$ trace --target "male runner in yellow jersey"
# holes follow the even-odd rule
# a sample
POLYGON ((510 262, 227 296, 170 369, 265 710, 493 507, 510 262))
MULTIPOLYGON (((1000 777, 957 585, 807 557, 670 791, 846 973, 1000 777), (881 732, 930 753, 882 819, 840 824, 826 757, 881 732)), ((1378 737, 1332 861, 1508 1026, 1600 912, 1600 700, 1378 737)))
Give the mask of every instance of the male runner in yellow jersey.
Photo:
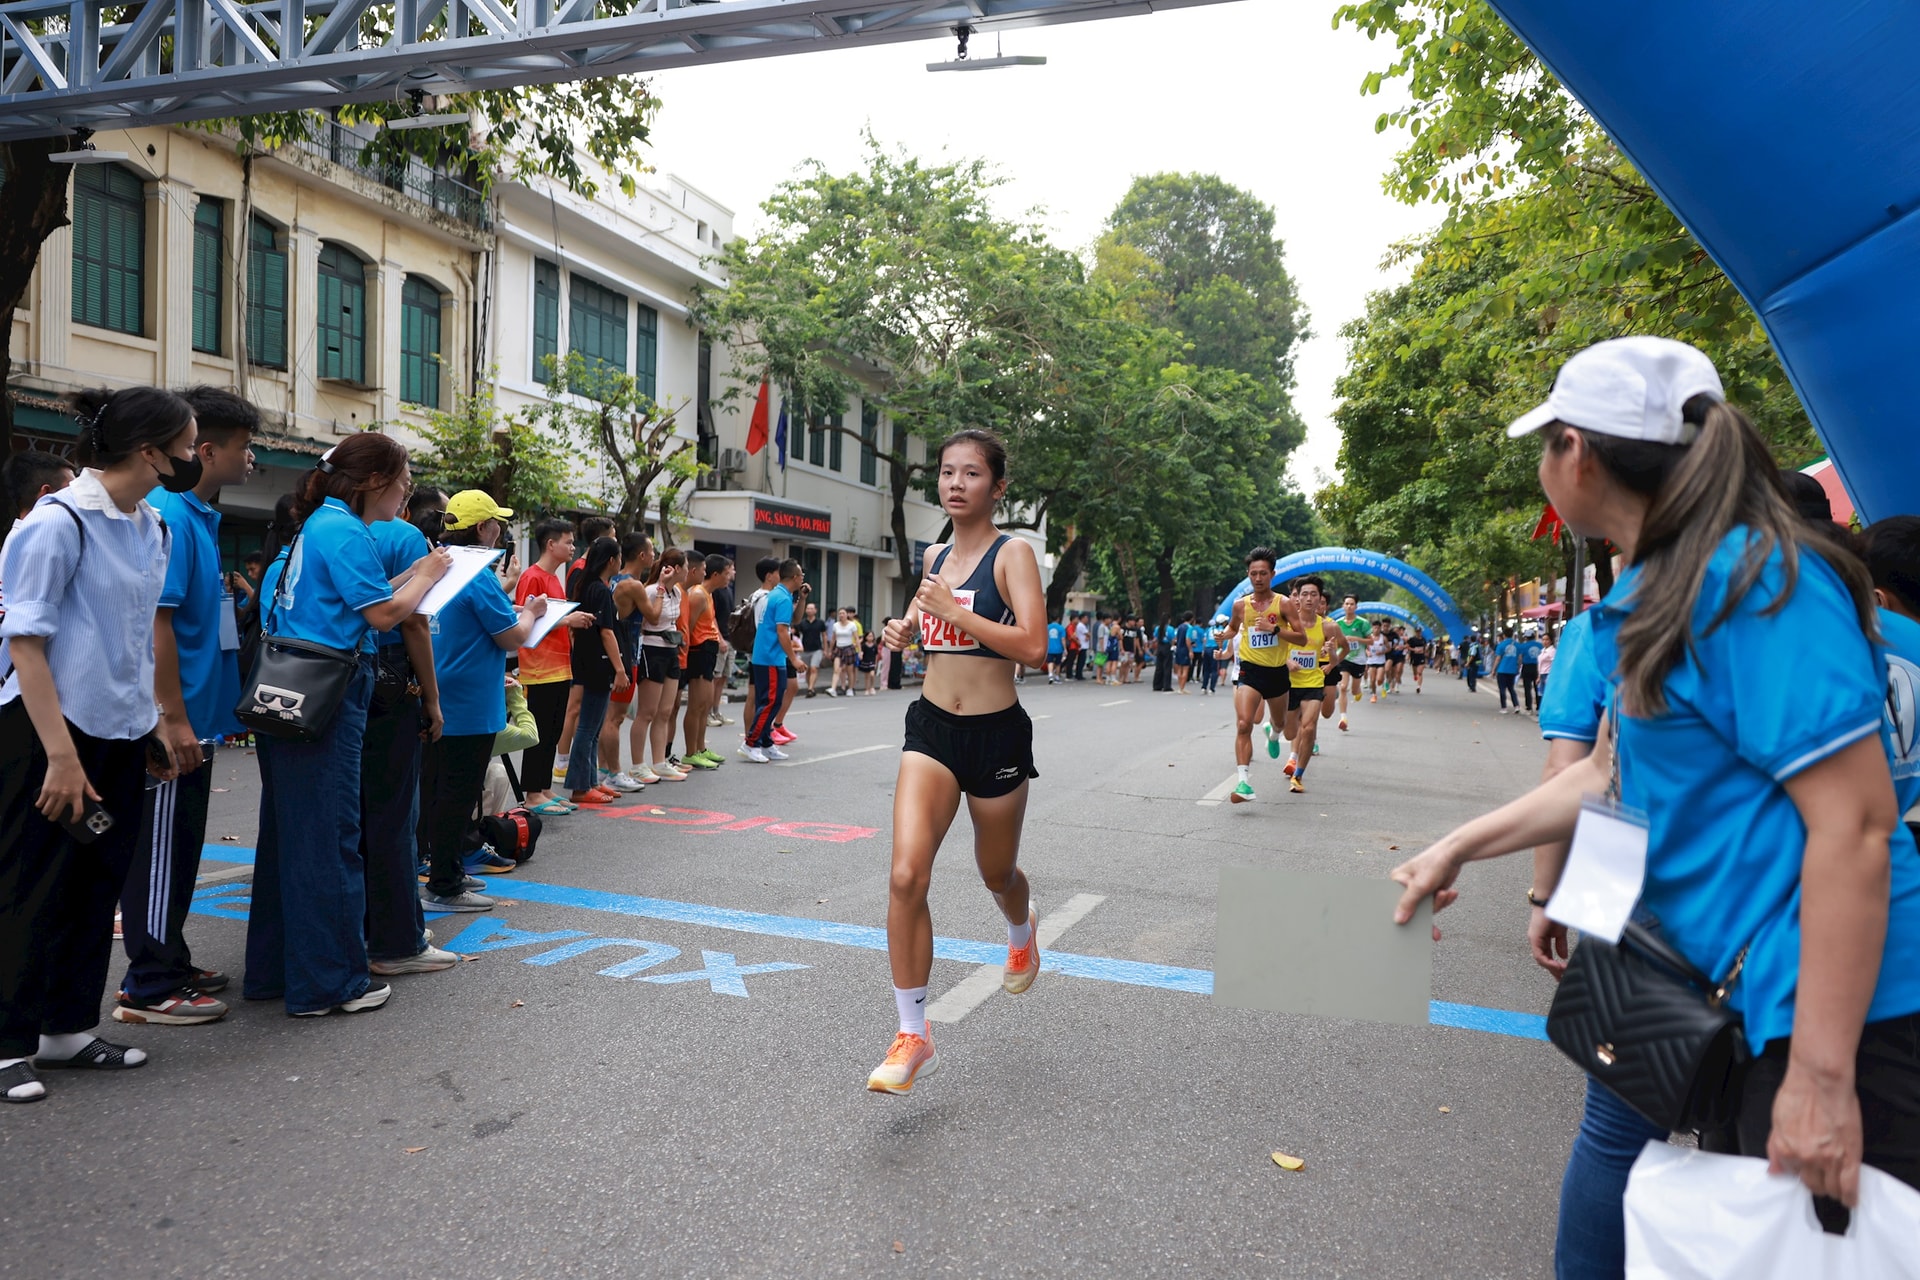
POLYGON ((1319 719, 1331 717, 1335 709, 1337 686, 1330 687, 1325 684, 1326 670, 1337 665, 1346 649, 1346 635, 1325 613, 1324 585, 1318 577, 1310 575, 1293 581, 1294 617, 1302 638, 1288 647, 1286 660, 1291 686, 1283 730, 1293 749, 1284 770, 1290 778, 1291 792, 1304 793, 1303 777, 1313 754, 1319 719))
POLYGON ((1248 553, 1247 570, 1252 591, 1234 605, 1222 638, 1222 648, 1234 647, 1240 664, 1234 692, 1236 721, 1235 747, 1238 781, 1229 798, 1233 804, 1245 803, 1256 798, 1248 776, 1252 757, 1252 733, 1265 709, 1277 724, 1284 718, 1290 687, 1284 645, 1305 643, 1305 634, 1295 629, 1291 604, 1271 589, 1276 555, 1263 546, 1248 553))

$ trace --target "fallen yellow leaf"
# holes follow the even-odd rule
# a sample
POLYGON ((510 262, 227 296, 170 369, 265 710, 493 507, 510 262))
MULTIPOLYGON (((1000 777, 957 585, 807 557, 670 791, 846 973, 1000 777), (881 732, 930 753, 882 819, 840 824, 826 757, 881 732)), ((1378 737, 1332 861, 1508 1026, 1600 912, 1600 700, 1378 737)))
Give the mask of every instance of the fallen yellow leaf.
POLYGON ((403 1148, 404 1154, 417 1154, 426 1150, 425 1146, 403 1148))
POLYGON ((514 1000, 510 1007, 513 1008, 519 1008, 524 1007, 524 1001, 518 1000, 514 1000))
POLYGON ((1450 1114, 1451 1108, 1446 1106, 1442 1106, 1438 1109, 1441 1114, 1450 1114))
POLYGON ((1298 1171, 1304 1168, 1304 1159, 1279 1152, 1273 1152, 1271 1157, 1274 1163, 1285 1170, 1298 1171))

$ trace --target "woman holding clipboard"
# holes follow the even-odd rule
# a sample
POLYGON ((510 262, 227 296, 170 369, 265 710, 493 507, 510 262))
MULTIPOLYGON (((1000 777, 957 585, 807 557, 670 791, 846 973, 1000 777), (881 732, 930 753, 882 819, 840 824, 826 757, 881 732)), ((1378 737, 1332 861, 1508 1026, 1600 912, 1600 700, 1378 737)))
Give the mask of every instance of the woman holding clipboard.
POLYGON ((1046 611, 1037 562, 1029 544, 998 532, 992 517, 1007 485, 1005 445, 993 432, 969 428, 947 438, 937 453, 937 493, 954 529, 949 544, 928 548, 929 570, 905 616, 888 624, 883 643, 895 653, 906 649, 917 632, 928 663, 921 697, 909 707, 894 804, 894 836, 887 932, 899 1030, 885 1058, 868 1077, 869 1090, 903 1095, 938 1064, 924 1015, 934 939, 927 898, 933 859, 965 796, 975 831, 975 859, 983 882, 1008 923, 1009 947, 1002 989, 1016 995, 1031 988, 1041 960, 1027 877, 1016 865, 1030 778, 1038 776, 1032 758, 1032 722, 1019 704, 1013 680, 1018 666, 1040 667, 1047 660, 1046 611))

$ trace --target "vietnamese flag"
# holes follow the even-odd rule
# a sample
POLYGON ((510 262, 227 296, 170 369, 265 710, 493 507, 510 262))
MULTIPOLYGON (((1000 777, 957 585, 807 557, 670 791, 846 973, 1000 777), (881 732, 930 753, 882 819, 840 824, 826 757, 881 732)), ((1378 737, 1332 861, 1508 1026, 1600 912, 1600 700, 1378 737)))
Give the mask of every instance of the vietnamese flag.
POLYGON ((1544 508, 1529 541, 1540 539, 1543 536, 1551 536, 1557 545, 1560 539, 1560 533, 1565 523, 1549 502, 1544 508))
POLYGON ((751 417, 746 443, 746 450, 749 455, 756 454, 767 446, 769 435, 769 384, 763 381, 759 390, 755 408, 751 417))

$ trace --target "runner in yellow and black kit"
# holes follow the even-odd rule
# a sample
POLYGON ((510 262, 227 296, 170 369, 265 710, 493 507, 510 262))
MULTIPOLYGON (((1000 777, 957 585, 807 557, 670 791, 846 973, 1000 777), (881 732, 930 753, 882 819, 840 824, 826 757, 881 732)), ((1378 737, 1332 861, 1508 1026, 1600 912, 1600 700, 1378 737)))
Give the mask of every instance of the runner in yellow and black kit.
POLYGON ((1237 783, 1229 798, 1233 804, 1245 803, 1256 798, 1249 777, 1252 754, 1252 733, 1265 711, 1276 723, 1284 719, 1290 686, 1283 645, 1305 643, 1305 634, 1294 629, 1291 603, 1271 590, 1276 556, 1265 547, 1253 549, 1246 560, 1251 593, 1236 603, 1222 636, 1222 647, 1235 647, 1240 668, 1235 689, 1237 783))
POLYGON ((1333 620, 1324 615, 1325 600, 1324 585, 1317 576, 1308 575, 1292 582, 1294 614, 1302 638, 1288 647, 1287 658, 1291 687, 1283 731, 1293 747, 1285 767, 1292 793, 1304 792, 1303 776, 1315 750, 1318 720, 1331 717, 1336 709, 1336 687, 1326 686, 1326 669, 1336 667, 1346 649, 1346 636, 1333 620))

